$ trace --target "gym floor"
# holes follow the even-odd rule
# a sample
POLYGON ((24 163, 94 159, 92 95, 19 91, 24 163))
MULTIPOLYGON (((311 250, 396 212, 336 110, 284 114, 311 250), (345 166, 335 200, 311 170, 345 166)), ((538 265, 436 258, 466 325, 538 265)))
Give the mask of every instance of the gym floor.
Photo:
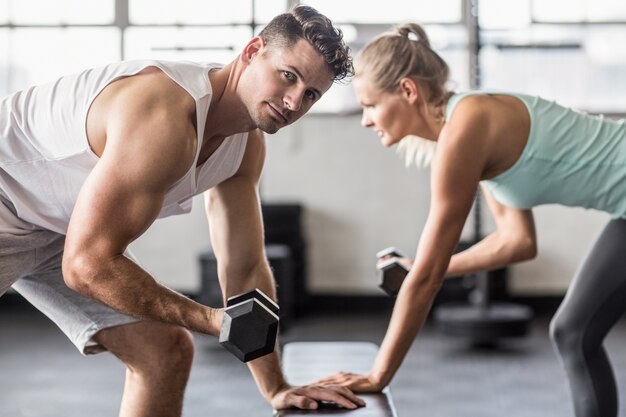
MULTIPOLYGON (((564 417, 572 415, 565 378, 547 336, 550 312, 536 316, 530 336, 521 340, 511 340, 501 343, 497 349, 474 349, 463 341, 442 336, 428 324, 414 345, 391 386, 392 394, 399 416, 478 417, 545 417, 564 417)), ((13 294, 0 299, 0 417, 115 416, 117 412, 124 375, 123 366, 107 353, 84 359, 51 323, 13 294)), ((219 346, 215 339, 196 335, 197 350, 193 372, 188 387, 184 416, 189 417, 227 416, 268 417, 272 415, 271 409, 259 395, 246 367, 219 346)), ((299 319, 282 336, 282 342, 300 340, 359 340, 380 342, 388 320, 388 311, 378 313, 358 314, 318 314, 299 319)), ((622 320, 607 338, 606 346, 613 361, 622 397, 626 397, 626 320, 622 320)), ((622 406, 620 417, 626 417, 626 407, 622 406)))

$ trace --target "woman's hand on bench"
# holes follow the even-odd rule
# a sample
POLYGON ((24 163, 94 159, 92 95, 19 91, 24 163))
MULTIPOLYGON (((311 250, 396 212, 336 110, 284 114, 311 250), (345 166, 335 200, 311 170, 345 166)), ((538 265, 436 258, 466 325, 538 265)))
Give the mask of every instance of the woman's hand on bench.
POLYGON ((384 387, 374 380, 374 379, 371 375, 359 374, 348 372, 340 372, 320 379, 314 383, 323 386, 341 386, 346 387, 355 392, 380 392, 384 387))

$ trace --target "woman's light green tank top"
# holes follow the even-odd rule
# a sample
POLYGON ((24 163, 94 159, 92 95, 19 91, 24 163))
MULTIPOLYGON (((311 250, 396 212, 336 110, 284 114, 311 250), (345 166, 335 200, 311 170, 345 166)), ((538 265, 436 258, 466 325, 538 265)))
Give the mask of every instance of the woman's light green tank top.
MULTIPOLYGON (((525 104, 530 115, 531 127, 527 144, 522 154, 515 164, 502 174, 483 182, 497 201, 508 206, 525 209, 544 204, 555 204, 601 210, 609 213, 614 217, 626 218, 626 120, 615 121, 607 120, 602 116, 593 116, 564 107, 554 102, 533 96, 508 93, 472 91, 453 95, 447 104, 446 121, 451 118, 457 104, 464 98, 473 94, 488 94, 509 95, 517 98, 525 104)), ((506 141, 506 136, 500 139, 506 141)))

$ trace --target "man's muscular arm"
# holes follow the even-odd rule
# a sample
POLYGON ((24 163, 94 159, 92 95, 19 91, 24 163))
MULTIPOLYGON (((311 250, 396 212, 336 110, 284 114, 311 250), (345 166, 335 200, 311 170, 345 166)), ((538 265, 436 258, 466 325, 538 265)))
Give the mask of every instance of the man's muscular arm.
MULTIPOLYGON (((251 131, 248 136, 246 150, 240 167, 235 175, 222 183, 209 190, 205 194, 207 217, 210 225, 212 248, 218 261, 218 276, 225 300, 231 296, 257 288, 276 301, 275 285, 272 274, 264 252, 264 239, 258 192, 258 185, 265 156, 264 137, 260 131, 251 131)), ((276 352, 251 362, 250 366, 260 388, 266 398, 271 398, 271 393, 285 384, 276 352), (254 371, 261 366, 264 370, 259 373, 254 371)))
MULTIPOLYGON (((212 246, 218 261, 218 276, 225 298, 256 288, 260 289, 272 298, 276 299, 274 280, 265 255, 263 229, 258 192, 258 185, 265 157, 265 145, 262 133, 258 130, 250 132, 244 156, 240 168, 234 176, 206 192, 207 214, 210 225, 212 246)), ((275 409, 297 407, 306 409, 317 407, 317 401, 333 402, 347 408, 353 408, 364 403, 347 389, 340 387, 291 387, 286 383, 281 369, 277 346, 273 353, 249 362, 248 364, 261 393, 275 409)))
POLYGON ((153 223, 161 209, 167 189, 187 172, 193 163, 196 149, 195 130, 190 118, 188 100, 181 89, 176 89, 163 77, 142 75, 122 80, 112 87, 115 94, 104 94, 101 101, 93 104, 100 113, 93 117, 101 122, 102 130, 93 129, 90 134, 104 133, 107 141, 99 161, 82 186, 69 224, 63 260, 63 272, 66 283, 78 292, 98 300, 123 313, 143 319, 177 324, 193 330, 214 335, 218 333, 220 319, 216 311, 194 302, 159 284, 147 272, 123 255, 127 247, 153 223))

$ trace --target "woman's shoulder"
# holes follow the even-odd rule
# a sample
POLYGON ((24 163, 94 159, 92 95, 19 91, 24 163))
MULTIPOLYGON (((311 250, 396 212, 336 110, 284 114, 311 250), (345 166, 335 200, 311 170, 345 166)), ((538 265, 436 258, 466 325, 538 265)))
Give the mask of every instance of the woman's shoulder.
POLYGON ((527 110, 522 100, 516 94, 501 92, 467 91, 469 92, 456 93, 451 96, 446 107, 446 121, 449 123, 460 123, 485 122, 492 119, 496 119, 500 120, 521 111, 526 112, 527 110))
POLYGON ((475 142, 476 146, 487 146, 496 142, 504 135, 508 135, 513 130, 524 128, 528 128, 529 118, 527 107, 519 99, 512 95, 479 93, 466 95, 456 103, 446 122, 446 137, 453 141, 455 137, 459 140, 475 142))
POLYGON ((481 122, 495 110, 495 102, 491 96, 477 92, 470 92, 466 93, 457 93, 452 96, 448 102, 446 110, 446 123, 449 124, 481 122))

